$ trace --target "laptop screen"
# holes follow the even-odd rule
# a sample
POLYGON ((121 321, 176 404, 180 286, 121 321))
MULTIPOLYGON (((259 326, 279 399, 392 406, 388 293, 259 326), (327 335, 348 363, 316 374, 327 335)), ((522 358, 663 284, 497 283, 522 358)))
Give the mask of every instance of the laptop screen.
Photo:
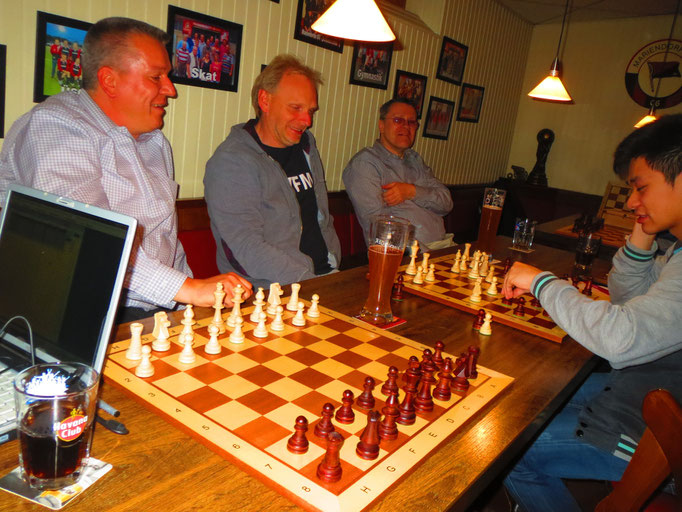
MULTIPOLYGON (((0 232, 0 327, 17 314, 26 318, 31 325, 37 361, 75 361, 88 363, 100 371, 114 320, 131 248, 136 223, 134 219, 67 199, 12 185, 5 205, 0 232)), ((23 322, 13 321, 9 327, 5 339, 1 341, 30 359, 27 330, 23 322)))

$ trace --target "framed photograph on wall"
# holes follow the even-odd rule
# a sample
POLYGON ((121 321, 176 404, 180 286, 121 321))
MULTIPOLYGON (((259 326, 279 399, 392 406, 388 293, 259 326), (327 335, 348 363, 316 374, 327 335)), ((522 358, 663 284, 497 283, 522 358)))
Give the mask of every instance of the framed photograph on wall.
POLYGON ((458 85, 462 83, 468 51, 468 47, 448 37, 444 37, 441 50, 436 76, 439 79, 458 85))
POLYGON ((34 87, 33 102, 40 102, 50 96, 66 90, 80 90, 82 82, 82 67, 81 63, 83 43, 86 33, 92 25, 91 23, 37 11, 36 47, 34 75, 34 87))
POLYGON ((393 42, 383 43, 372 43, 356 42, 354 46, 353 58, 352 58, 349 84, 359 85, 381 89, 387 89, 393 50, 393 42))
POLYGON ((6 45, 0 45, 0 138, 4 138, 5 102, 6 76, 6 45))
POLYGON ((327 9, 335 0, 298 0, 296 20, 294 30, 294 39, 308 43, 340 53, 343 53, 344 40, 321 34, 312 30, 311 26, 327 9))
POLYGON ((424 125, 423 134, 424 137, 447 140, 454 112, 455 103, 444 99, 431 96, 426 116, 426 121, 424 125))
POLYGON ((237 92, 243 29, 242 25, 192 11, 169 5, 167 29, 170 39, 168 50, 172 68, 169 77, 174 83, 237 92))
POLYGON ((457 120, 460 121, 476 123, 479 121, 484 93, 484 87, 464 83, 461 88, 461 92, 457 116, 457 120))
POLYGON ((427 80, 426 76, 421 75, 401 70, 397 70, 394 88, 393 98, 399 98, 404 99, 412 103, 415 107, 417 111, 417 117, 421 118, 422 114, 427 80))

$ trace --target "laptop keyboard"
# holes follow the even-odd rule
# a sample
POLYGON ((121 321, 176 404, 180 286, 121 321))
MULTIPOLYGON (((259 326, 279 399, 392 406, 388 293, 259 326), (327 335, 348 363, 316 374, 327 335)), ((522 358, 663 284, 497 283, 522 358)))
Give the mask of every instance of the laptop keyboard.
POLYGON ((17 372, 11 369, 6 369, 0 373, 0 432, 6 431, 7 429, 16 425, 16 410, 14 398, 13 381, 17 373, 17 372))

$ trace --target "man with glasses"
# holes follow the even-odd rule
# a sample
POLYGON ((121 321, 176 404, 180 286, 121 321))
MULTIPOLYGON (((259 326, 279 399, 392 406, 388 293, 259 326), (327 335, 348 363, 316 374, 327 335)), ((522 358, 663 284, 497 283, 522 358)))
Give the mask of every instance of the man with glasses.
POLYGON ((415 228, 415 237, 423 248, 436 249, 452 246, 452 234, 446 234, 442 217, 452 209, 453 203, 449 190, 436 178, 417 152, 411 149, 419 126, 416 110, 411 103, 403 99, 391 99, 379 108, 380 118, 378 124, 380 136, 373 146, 364 148, 351 159, 343 173, 343 180, 367 240, 372 217, 379 214, 388 214, 402 217, 410 221, 415 228))

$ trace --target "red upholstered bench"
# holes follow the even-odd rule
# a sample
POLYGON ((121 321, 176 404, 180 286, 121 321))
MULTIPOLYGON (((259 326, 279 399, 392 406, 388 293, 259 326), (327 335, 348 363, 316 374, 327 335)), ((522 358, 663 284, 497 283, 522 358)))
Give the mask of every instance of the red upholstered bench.
POLYGON ((216 245, 210 229, 210 221, 204 199, 181 199, 176 202, 178 217, 178 236, 187 256, 187 260, 195 278, 206 278, 219 274, 216 262, 216 245))

